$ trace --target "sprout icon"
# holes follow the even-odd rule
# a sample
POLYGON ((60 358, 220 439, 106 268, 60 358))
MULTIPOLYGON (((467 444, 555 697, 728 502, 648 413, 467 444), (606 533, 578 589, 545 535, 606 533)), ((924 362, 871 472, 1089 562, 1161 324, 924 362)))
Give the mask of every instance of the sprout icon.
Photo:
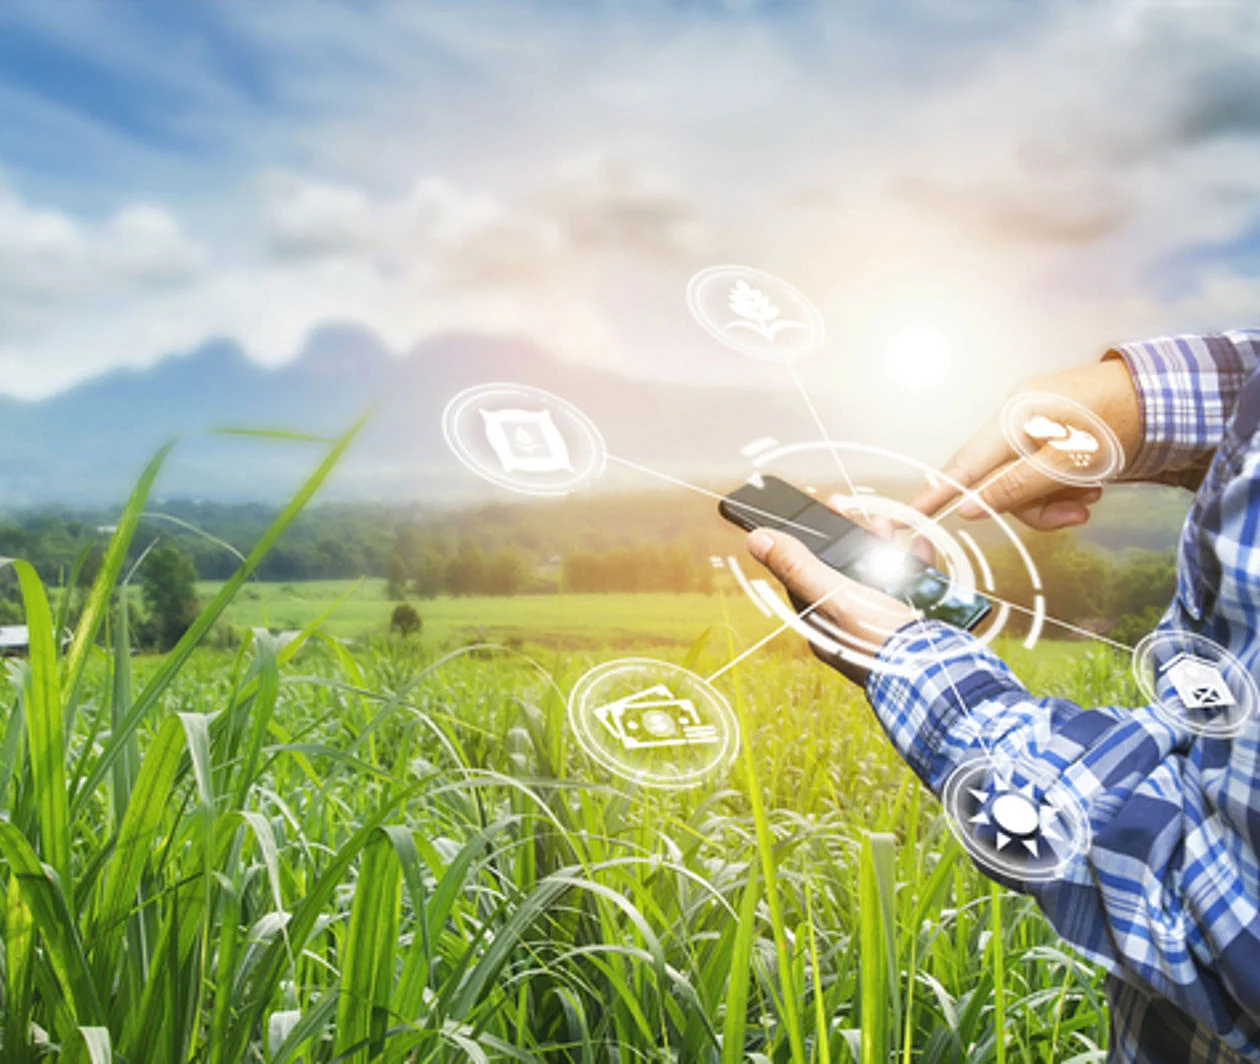
POLYGON ((728 306, 740 318, 724 325, 722 329, 745 328, 755 332, 773 344, 780 332, 789 329, 802 329, 807 327, 805 323, 780 317, 780 309, 760 290, 753 287, 742 278, 736 281, 729 294, 728 306))

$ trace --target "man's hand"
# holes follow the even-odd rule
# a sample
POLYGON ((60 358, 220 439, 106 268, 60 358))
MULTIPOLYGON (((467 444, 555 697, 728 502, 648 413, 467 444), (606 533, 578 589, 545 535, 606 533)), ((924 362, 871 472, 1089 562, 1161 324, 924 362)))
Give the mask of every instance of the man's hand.
MULTIPOLYGON (((1100 487, 1071 487, 1057 481, 1017 455, 1006 440, 998 417, 993 417, 943 468, 944 475, 970 489, 992 479, 979 495, 997 513, 1009 513, 1033 529, 1047 531, 1081 525, 1089 519, 1089 507, 1101 497, 1100 487)), ((1024 390, 1048 392, 1064 396, 1090 409, 1112 428, 1127 454, 1133 454, 1141 439, 1141 414, 1137 392, 1125 363, 1119 359, 1108 360, 1027 382, 1024 390)), ((956 487, 942 479, 938 485, 923 489, 910 504, 926 515, 934 515, 959 494, 956 487)), ((970 498, 958 507, 959 516, 970 519, 984 516, 985 510, 970 498)), ((1061 453, 1047 449, 1042 454, 1046 464, 1067 461, 1061 453)))
MULTIPOLYGON (((784 586, 799 612, 820 616, 861 643, 880 645, 901 627, 920 616, 911 606, 850 579, 831 568, 817 558, 799 541, 786 533, 760 529, 750 533, 747 542, 750 553, 776 576, 784 586)), ((864 683, 867 671, 856 663, 823 654, 811 643, 817 655, 856 683, 864 683)))

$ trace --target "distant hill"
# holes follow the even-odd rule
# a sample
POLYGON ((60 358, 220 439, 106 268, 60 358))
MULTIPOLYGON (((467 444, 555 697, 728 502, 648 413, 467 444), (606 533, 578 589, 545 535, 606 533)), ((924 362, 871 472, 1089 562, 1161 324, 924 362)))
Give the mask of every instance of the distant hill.
MULTIPOLYGON (((170 436, 184 435, 156 492, 160 496, 277 502, 286 497, 313 463, 313 453, 303 446, 206 437, 203 430, 224 425, 283 428, 330 435, 343 431, 358 415, 375 406, 373 419, 323 495, 328 498, 459 502, 491 497, 495 491, 458 465, 441 438, 440 415, 449 397, 467 386, 490 381, 524 382, 555 392, 579 405, 600 427, 612 451, 675 474, 728 477, 746 470, 738 449, 757 435, 794 439, 806 422, 795 393, 678 385, 628 377, 563 362, 525 341, 473 335, 450 335, 424 342, 402 357, 391 355, 376 337, 360 329, 336 326, 317 333, 297 360, 275 370, 253 363, 232 342, 211 343, 189 355, 167 358, 146 371, 117 371, 40 402, 0 399, 0 504, 19 505, 56 501, 77 504, 109 503, 123 499, 148 457, 170 436)), ((647 487, 651 483, 610 469, 606 487, 647 487)))
MULTIPOLYGON (((341 432, 360 414, 375 406, 372 420, 320 497, 327 500, 418 505, 422 511, 462 510, 488 503, 522 510, 508 521, 518 530, 559 516, 593 530, 603 523, 610 539, 652 537, 661 522, 672 535, 684 515, 709 515, 713 501, 637 472, 610 467, 594 492, 583 492, 563 505, 537 504, 484 483, 456 462, 441 437, 440 414, 451 395, 478 382, 517 381, 548 389, 576 403, 598 423, 612 453, 717 490, 745 476, 751 468, 739 449, 752 439, 767 436, 789 441, 817 436, 799 396, 790 390, 690 386, 622 376, 599 368, 569 364, 522 340, 465 334, 436 337, 397 357, 369 331, 345 326, 321 329, 295 361, 274 370, 251 361, 231 342, 217 342, 142 370, 117 371, 40 402, 0 399, 0 505, 21 508, 55 503, 84 507, 109 507, 122 502, 147 459, 166 439, 183 435, 155 492, 155 498, 278 504, 289 496, 317 458, 311 446, 204 435, 215 426, 260 426, 331 435, 341 432), (664 487, 671 504, 662 508, 613 500, 664 487)), ((1171 489, 1112 487, 1079 539, 1114 552, 1128 548, 1171 549, 1190 496, 1171 489)), ((819 484, 837 480, 828 456, 822 456, 819 484)), ((843 412, 822 407, 829 424, 843 425, 843 412)), ((903 497, 912 489, 884 484, 880 488, 903 497)))

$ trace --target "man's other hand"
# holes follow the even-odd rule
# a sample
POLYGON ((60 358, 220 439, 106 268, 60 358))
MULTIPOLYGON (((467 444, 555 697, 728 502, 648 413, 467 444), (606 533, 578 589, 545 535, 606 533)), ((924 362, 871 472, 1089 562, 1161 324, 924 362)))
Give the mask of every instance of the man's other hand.
MULTIPOLYGON (((1089 508, 1102 496, 1100 487, 1069 487, 1017 456, 1001 429, 1000 416, 994 416, 946 463, 941 472, 967 489, 985 484, 979 495, 997 513, 1009 513, 1034 530, 1049 531, 1081 525, 1089 519, 1089 508)), ((1141 435, 1141 413, 1136 389, 1123 359, 1115 358, 1028 381, 1019 390, 1053 393, 1071 399, 1092 410, 1114 431, 1126 454, 1134 453, 1141 435)), ((938 513, 960 493, 943 478, 936 485, 925 488, 911 501, 911 506, 930 517, 938 513)), ((958 508, 959 515, 970 520, 985 515, 984 509, 973 499, 966 499, 958 508)), ((1045 464, 1066 460, 1061 453, 1047 449, 1044 454, 1045 464)))

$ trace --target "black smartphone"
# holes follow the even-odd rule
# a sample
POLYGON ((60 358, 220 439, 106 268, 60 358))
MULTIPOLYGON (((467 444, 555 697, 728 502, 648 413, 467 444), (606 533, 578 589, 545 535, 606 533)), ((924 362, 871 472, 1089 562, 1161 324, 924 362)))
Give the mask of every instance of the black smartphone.
POLYGON ((926 616, 969 630, 978 625, 991 611, 991 605, 981 594, 956 591, 945 574, 834 511, 780 478, 768 475, 757 477, 724 496, 719 504, 720 515, 743 529, 768 528, 788 532, 808 547, 819 559, 846 576, 914 606, 926 616))

